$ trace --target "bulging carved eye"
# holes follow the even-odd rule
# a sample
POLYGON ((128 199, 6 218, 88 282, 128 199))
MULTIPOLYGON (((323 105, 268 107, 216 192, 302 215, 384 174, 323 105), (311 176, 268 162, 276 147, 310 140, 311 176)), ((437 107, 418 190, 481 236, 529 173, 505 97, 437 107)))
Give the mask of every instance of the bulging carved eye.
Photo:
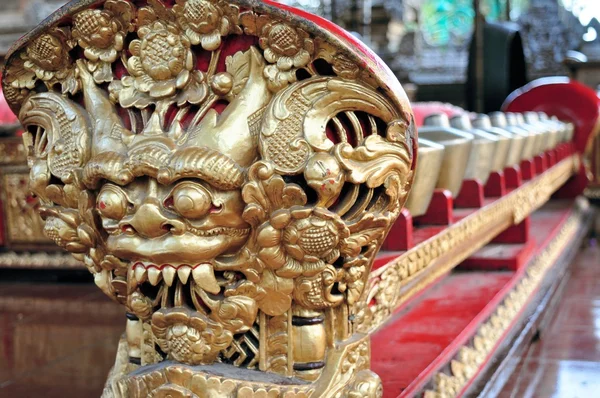
POLYGON ((184 183, 176 187, 171 196, 165 203, 169 203, 178 213, 184 217, 193 219, 205 216, 210 210, 212 206, 212 202, 210 193, 205 188, 198 184, 190 183, 184 183))
POLYGON ((101 191, 97 199, 97 208, 102 216, 110 219, 119 220, 123 218, 126 214, 128 205, 128 201, 122 190, 115 186, 107 185, 101 191))

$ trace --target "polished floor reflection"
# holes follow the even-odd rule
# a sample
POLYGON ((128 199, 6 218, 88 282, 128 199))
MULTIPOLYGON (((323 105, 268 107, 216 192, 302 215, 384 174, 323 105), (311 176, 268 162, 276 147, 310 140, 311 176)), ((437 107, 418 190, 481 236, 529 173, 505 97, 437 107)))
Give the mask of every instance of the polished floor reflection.
POLYGON ((125 321, 124 310, 106 297, 92 284, 31 284, 2 282, 0 286, 0 397, 97 397, 101 395, 106 376, 114 361, 117 342, 124 329, 125 321))
POLYGON ((547 329, 541 334, 540 339, 533 343, 501 394, 500 398, 587 398, 600 397, 600 248, 597 243, 579 253, 573 268, 572 275, 562 300, 547 329))

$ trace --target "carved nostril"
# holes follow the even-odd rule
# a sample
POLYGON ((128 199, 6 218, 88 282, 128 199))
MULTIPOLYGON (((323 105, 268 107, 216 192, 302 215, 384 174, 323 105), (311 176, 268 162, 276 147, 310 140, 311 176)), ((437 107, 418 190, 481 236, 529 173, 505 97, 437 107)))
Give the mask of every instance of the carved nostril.
POLYGON ((121 224, 121 229, 122 233, 129 235, 133 235, 137 233, 137 232, 134 227, 129 224, 123 224, 122 226, 121 224))
POLYGON ((177 220, 171 220, 162 224, 161 228, 163 231, 170 232, 177 235, 179 234, 183 234, 186 230, 185 225, 184 223, 177 220))

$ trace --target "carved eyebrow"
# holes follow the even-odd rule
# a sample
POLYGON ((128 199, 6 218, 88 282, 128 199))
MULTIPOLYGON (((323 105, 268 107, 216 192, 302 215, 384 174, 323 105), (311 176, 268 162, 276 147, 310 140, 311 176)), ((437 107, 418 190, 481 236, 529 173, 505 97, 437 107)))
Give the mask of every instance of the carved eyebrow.
POLYGON ((166 167, 161 167, 158 173, 157 178, 160 183, 167 185, 184 178, 198 178, 204 180, 213 187, 224 190, 232 190, 239 189, 245 181, 245 176, 244 169, 236 162, 229 157, 215 150, 205 147, 190 147, 178 150, 172 155, 167 163, 166 167))
POLYGON ((246 179, 244 169, 236 162, 224 154, 206 147, 188 147, 174 152, 172 156, 162 164, 152 164, 140 159, 127 159, 118 153, 103 153, 90 160, 84 169, 84 184, 93 189, 97 188, 100 180, 107 180, 121 186, 131 183, 135 178, 145 176, 156 178, 162 185, 169 185, 179 180, 187 178, 201 179, 215 188, 222 190, 235 190, 241 188, 246 179))

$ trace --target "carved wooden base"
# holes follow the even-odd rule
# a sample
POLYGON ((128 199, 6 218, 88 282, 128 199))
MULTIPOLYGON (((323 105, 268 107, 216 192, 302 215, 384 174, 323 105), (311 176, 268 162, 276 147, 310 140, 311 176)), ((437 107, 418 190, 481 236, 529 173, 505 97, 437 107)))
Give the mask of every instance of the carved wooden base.
POLYGON ((382 393, 381 379, 369 369, 370 345, 368 336, 363 335, 340 344, 336 344, 328 354, 327 365, 318 381, 311 383, 298 379, 244 369, 225 364, 216 364, 209 366, 190 366, 170 361, 164 361, 156 365, 141 367, 131 364, 128 354, 128 344, 125 336, 121 339, 114 367, 110 373, 102 397, 106 398, 161 397, 179 397, 260 398, 298 398, 319 397, 380 397, 382 393))

